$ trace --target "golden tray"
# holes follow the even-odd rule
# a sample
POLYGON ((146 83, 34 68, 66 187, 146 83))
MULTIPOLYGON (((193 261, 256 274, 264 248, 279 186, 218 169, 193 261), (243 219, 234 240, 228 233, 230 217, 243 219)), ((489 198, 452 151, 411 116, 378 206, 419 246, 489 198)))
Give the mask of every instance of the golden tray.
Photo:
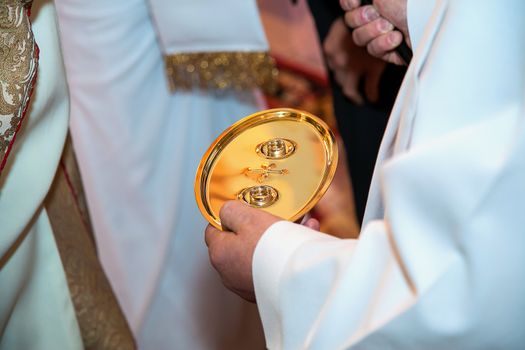
POLYGON ((211 145, 203 157, 197 170, 195 182, 195 195, 198 206, 203 216, 214 226, 221 229, 219 214, 220 209, 225 202, 231 200, 240 200, 253 207, 261 209, 287 220, 296 221, 312 209, 328 188, 335 173, 338 156, 337 147, 334 135, 326 124, 321 119, 307 112, 286 108, 263 110, 237 122, 224 131, 211 145))

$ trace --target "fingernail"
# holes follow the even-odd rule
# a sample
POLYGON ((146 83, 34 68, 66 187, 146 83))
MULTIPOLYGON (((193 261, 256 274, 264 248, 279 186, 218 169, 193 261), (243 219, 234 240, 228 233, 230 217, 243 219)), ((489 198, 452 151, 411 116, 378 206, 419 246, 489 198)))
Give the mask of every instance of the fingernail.
POLYGON ((378 18, 379 18, 379 14, 375 9, 373 6, 368 6, 364 8, 363 13, 364 18, 368 21, 372 21, 378 18))
POLYGON ((339 3, 341 3, 341 7, 345 10, 351 10, 359 6, 358 1, 354 0, 343 0, 339 3))
POLYGON ((402 37, 399 32, 395 31, 389 34, 388 35, 387 39, 390 45, 394 46, 398 46, 401 42, 402 41, 402 37))
POLYGON ((383 33, 385 33, 393 30, 394 28, 394 26, 388 21, 384 19, 381 19, 379 22, 379 30, 383 33))

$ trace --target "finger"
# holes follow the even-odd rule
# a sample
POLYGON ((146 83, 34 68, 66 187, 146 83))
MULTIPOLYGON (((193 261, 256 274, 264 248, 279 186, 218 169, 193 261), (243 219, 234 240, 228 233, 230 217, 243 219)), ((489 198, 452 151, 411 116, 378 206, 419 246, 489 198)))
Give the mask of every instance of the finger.
MULTIPOLYGON (((341 60, 345 60, 345 57, 338 57, 341 56, 348 56, 341 53, 346 53, 346 49, 348 44, 345 42, 350 41, 350 44, 352 44, 348 29, 342 18, 339 18, 333 22, 325 39, 322 46, 323 47, 323 51, 327 59, 328 66, 330 65, 332 60, 335 61, 332 63, 337 64, 341 60)), ((334 67, 329 67, 332 69, 334 67)))
POLYGON ((340 5, 343 10, 348 11, 352 10, 360 6, 360 0, 340 0, 340 5))
POLYGON ((390 21, 393 25, 407 37, 409 36, 407 25, 407 0, 401 1, 383 0, 381 1, 376 1, 376 8, 379 13, 386 19, 390 21))
POLYGON ((393 63, 397 65, 407 65, 405 61, 395 52, 390 52, 383 56, 382 59, 387 62, 393 63))
POLYGON ((363 97, 359 91, 359 81, 360 77, 354 73, 349 73, 345 74, 341 72, 336 73, 334 76, 336 81, 341 87, 343 94, 354 103, 358 105, 363 105, 364 101, 363 97))
POLYGON ((348 67, 350 63, 350 58, 346 51, 330 53, 325 51, 326 53, 326 61, 329 68, 334 71, 337 70, 344 69, 348 68, 348 67))
POLYGON ((313 218, 311 218, 307 220, 303 225, 311 229, 318 231, 320 230, 320 224, 318 220, 313 218))
POLYGON ((221 275, 225 272, 225 268, 231 256, 232 247, 235 246, 235 239, 237 238, 233 233, 229 232, 219 231, 221 230, 214 230, 206 231, 207 235, 208 252, 209 258, 211 264, 221 275))
POLYGON ((213 226, 209 224, 206 228, 205 233, 205 242, 208 248, 209 247, 217 241, 221 239, 222 239, 222 234, 224 234, 224 233, 213 226))
POLYGON ((356 45, 361 46, 366 46, 370 42, 375 39, 389 32, 393 31, 394 27, 390 22, 383 18, 379 18, 371 22, 355 29, 352 34, 353 39, 356 45))
POLYGON ((345 22, 347 25, 353 28, 357 28, 367 24, 379 18, 380 18, 380 14, 376 10, 374 6, 368 5, 367 6, 363 6, 351 11, 346 12, 344 16, 345 22))
POLYGON ((255 209, 240 201, 236 200, 226 202, 220 210, 219 214, 223 228, 225 228, 237 234, 244 232, 258 231, 262 228, 266 229, 267 222, 274 221, 276 217, 259 209, 255 209))
POLYGON ((239 201, 229 201, 224 204, 219 213, 221 221, 223 227, 237 234, 246 233, 252 233, 262 234, 271 225, 277 221, 283 220, 280 218, 262 210, 253 208, 239 201))
POLYGON ((382 57, 391 52, 394 51, 397 46, 402 42, 403 38, 402 34, 398 31, 393 31, 382 35, 371 41, 367 45, 367 49, 369 53, 373 56, 378 57, 382 57))
POLYGON ((325 57, 326 57, 325 61, 329 69, 329 70, 334 71, 339 68, 339 64, 342 62, 343 58, 337 56, 339 56, 340 55, 331 56, 331 55, 327 53, 325 57))
POLYGON ((344 86, 342 87, 342 91, 345 97, 349 99, 351 101, 358 106, 362 106, 364 103, 364 99, 361 93, 356 89, 350 86, 344 86))
POLYGON ((219 214, 221 222, 223 229, 230 230, 235 233, 238 233, 241 229, 249 224, 251 220, 251 210, 256 210, 236 200, 226 202, 220 210, 219 214))

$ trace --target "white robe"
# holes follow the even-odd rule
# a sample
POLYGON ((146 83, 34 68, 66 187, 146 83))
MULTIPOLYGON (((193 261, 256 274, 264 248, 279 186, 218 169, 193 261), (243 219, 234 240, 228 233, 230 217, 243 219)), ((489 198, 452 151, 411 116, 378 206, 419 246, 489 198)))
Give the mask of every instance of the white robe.
POLYGON ((253 265, 255 291, 269 349, 302 349, 520 349, 525 345, 525 217, 523 210, 525 187, 525 2, 518 0, 491 2, 468 0, 437 0, 426 26, 414 22, 428 17, 420 13, 418 7, 428 7, 428 1, 408 0, 409 29, 417 47, 390 119, 381 147, 368 201, 365 223, 358 241, 337 239, 288 222, 278 222, 267 230, 256 248, 253 265))
POLYGON ((239 299, 224 288, 209 262, 203 236, 206 223, 196 205, 193 189, 194 178, 199 161, 212 141, 226 128, 239 119, 260 109, 252 92, 242 94, 189 91, 169 92, 164 68, 163 50, 171 52, 268 49, 254 1, 232 2, 221 7, 227 16, 220 16, 209 1, 164 1, 126 0, 57 0, 63 47, 72 103, 71 130, 102 264, 142 349, 231 349, 264 346, 262 329, 256 307, 239 299), (244 18, 245 33, 237 29, 235 33, 245 34, 256 31, 256 41, 245 40, 229 47, 223 18, 232 18, 231 12, 246 7, 251 10, 249 18, 244 18), (188 10, 202 9, 208 18, 199 22, 188 10), (206 38, 205 31, 212 32, 215 37, 210 43, 206 38))
POLYGON ((17 137, 0 181, 0 349, 16 350, 83 349, 82 341, 65 274, 47 215, 42 203, 49 189, 58 165, 67 131, 69 110, 69 104, 55 18, 56 14, 52 1, 34 1, 32 12, 32 26, 36 41, 40 48, 40 55, 37 81, 24 124, 17 137))

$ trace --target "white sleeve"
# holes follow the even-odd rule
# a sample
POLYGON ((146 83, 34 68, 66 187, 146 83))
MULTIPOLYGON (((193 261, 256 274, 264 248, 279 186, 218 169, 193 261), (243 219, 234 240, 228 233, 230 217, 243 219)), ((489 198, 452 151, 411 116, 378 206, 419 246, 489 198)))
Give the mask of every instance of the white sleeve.
POLYGON ((268 349, 331 349, 356 348, 371 349, 516 348, 525 341, 523 329, 525 322, 525 283, 521 277, 525 271, 524 236, 525 219, 520 204, 525 196, 525 164, 522 159, 525 155, 525 112, 515 105, 491 118, 444 135, 438 139, 414 148, 384 164, 382 174, 386 219, 367 223, 358 240, 340 240, 292 223, 280 222, 271 226, 263 236, 255 251, 253 269, 256 297, 265 331, 268 349))
POLYGON ((415 51, 421 41, 422 36, 426 25, 431 16, 433 10, 437 0, 407 0, 407 21, 410 38, 412 45, 413 50, 415 51))
POLYGON ((369 319, 370 309, 387 310, 398 307, 380 297, 383 291, 377 289, 380 285, 389 286, 388 292, 393 297, 410 302, 412 297, 395 260, 394 253, 386 237, 382 223, 374 222, 359 241, 360 249, 356 250, 358 240, 342 240, 314 231, 303 226, 283 221, 275 224, 266 232, 257 247, 254 258, 254 281, 258 305, 265 331, 268 349, 296 349, 303 348, 332 349, 341 348, 348 340, 348 335, 352 333, 354 338, 366 333, 369 323, 382 320, 369 319), (340 312, 345 312, 345 322, 334 322, 334 318, 341 317, 340 312), (374 254, 367 254, 370 249, 375 249, 374 254), (376 289, 377 293, 368 293, 376 289))
POLYGON ((418 58, 433 63, 416 73, 409 69, 417 86, 411 87, 412 98, 418 95, 414 119, 410 119, 408 109, 391 142, 406 140, 410 146, 399 146, 387 162, 381 159, 374 176, 378 181, 384 213, 364 225, 359 240, 342 240, 330 237, 291 223, 278 223, 269 228, 258 244, 254 255, 253 270, 255 291, 269 349, 521 349, 525 341, 525 244, 523 202, 525 191, 525 43, 524 1, 519 0, 508 1, 505 5, 468 0, 449 1, 445 16, 438 16, 445 7, 437 7, 435 28, 427 26, 428 33, 439 26, 440 30, 436 40, 429 36, 420 44, 432 46, 432 56, 418 58), (485 26, 493 17, 500 20, 485 26), (472 8, 476 8, 476 17, 470 16, 472 8))

